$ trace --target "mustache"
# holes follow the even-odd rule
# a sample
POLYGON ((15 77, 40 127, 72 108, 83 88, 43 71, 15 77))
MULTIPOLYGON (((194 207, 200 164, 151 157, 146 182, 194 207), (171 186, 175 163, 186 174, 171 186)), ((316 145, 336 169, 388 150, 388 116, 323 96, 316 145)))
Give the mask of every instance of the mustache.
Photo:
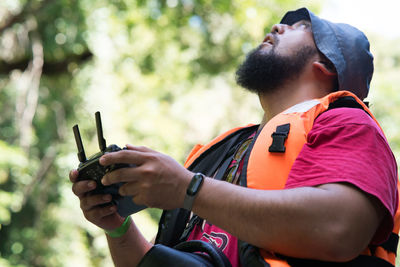
POLYGON ((279 35, 275 32, 273 32, 266 35, 263 41, 256 49, 260 49, 259 48, 264 46, 265 43, 267 43, 273 46, 272 49, 276 49, 275 48, 279 43, 280 42, 279 35))

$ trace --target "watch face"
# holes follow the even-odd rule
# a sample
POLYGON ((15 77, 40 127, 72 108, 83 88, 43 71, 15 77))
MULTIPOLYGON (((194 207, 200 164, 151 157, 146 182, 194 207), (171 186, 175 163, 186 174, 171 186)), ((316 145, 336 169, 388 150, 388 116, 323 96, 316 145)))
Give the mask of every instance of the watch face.
POLYGON ((192 179, 189 185, 186 193, 190 196, 194 196, 198 191, 204 179, 204 176, 201 174, 195 174, 192 179))

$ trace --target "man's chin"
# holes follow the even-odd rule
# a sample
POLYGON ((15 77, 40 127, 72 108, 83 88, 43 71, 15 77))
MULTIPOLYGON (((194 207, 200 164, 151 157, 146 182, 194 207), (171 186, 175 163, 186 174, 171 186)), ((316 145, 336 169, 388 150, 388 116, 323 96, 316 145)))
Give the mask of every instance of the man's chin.
POLYGON ((292 80, 299 76, 304 69, 306 64, 317 52, 315 48, 307 46, 300 48, 296 53, 291 56, 285 56, 278 54, 275 50, 275 46, 267 43, 263 43, 256 49, 250 52, 244 62, 239 67, 236 73, 236 78, 237 84, 251 92, 259 94, 271 93, 279 89, 281 85, 285 84, 289 79, 292 80))

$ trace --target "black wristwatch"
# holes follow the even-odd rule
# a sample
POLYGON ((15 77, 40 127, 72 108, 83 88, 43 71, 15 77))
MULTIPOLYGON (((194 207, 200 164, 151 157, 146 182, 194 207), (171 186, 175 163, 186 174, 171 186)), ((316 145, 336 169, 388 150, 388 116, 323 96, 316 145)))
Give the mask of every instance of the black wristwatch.
POLYGON ((200 173, 196 173, 192 178, 192 179, 187 189, 183 205, 183 208, 190 211, 192 209, 193 203, 196 197, 197 193, 198 193, 205 178, 205 175, 200 173))

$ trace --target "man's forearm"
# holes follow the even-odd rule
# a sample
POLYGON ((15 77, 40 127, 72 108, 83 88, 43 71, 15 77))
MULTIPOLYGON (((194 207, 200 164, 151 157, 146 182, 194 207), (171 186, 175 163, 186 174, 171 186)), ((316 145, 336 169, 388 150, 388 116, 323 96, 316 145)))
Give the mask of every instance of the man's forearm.
POLYGON ((152 244, 147 241, 140 232, 133 221, 126 234, 121 237, 117 238, 112 238, 106 234, 109 247, 112 258, 116 267, 135 266, 139 263, 143 256, 149 251, 152 246, 152 244))
POLYGON ((193 207, 193 211, 203 218, 243 240, 259 247, 289 256, 325 260, 346 260, 358 251, 364 249, 371 239, 382 216, 377 210, 374 202, 357 189, 349 185, 339 184, 332 184, 319 188, 308 187, 295 189, 266 191, 249 189, 218 181, 207 179, 203 185, 193 207), (355 247, 355 251, 349 251, 349 247, 355 247), (346 229, 351 229, 349 234, 346 229))

